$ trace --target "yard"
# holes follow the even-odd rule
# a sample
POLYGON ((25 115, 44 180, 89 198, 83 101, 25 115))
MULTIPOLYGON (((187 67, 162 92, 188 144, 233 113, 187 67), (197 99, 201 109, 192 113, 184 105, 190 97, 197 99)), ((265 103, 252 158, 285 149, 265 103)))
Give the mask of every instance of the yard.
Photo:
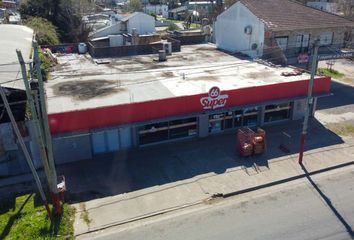
POLYGON ((17 197, 10 201, 0 203, 0 239, 74 239, 73 234, 74 233, 73 224, 74 216, 75 212, 73 208, 66 204, 63 207, 64 209, 62 217, 56 217, 53 223, 48 219, 46 210, 35 194, 29 194, 17 197))

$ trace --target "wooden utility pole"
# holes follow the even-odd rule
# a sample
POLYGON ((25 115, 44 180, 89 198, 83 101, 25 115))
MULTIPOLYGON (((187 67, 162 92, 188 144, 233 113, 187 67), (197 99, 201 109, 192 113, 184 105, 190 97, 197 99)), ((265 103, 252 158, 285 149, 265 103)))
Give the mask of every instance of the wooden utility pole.
POLYGON ((312 94, 314 81, 314 77, 316 73, 317 69, 318 52, 319 46, 319 40, 316 40, 314 44, 314 50, 312 60, 311 71, 311 75, 308 87, 308 92, 306 104, 305 109, 305 113, 303 127, 301 137, 300 148, 299 157, 298 161, 300 165, 302 165, 304 148, 305 140, 307 133, 310 110, 313 106, 313 99, 312 94))
POLYGON ((59 198, 59 191, 57 187, 57 177, 54 160, 53 155, 52 143, 52 139, 50 131, 48 122, 48 118, 46 104, 46 100, 43 80, 40 67, 40 61, 38 49, 38 43, 35 41, 33 41, 34 57, 34 61, 36 74, 38 81, 39 88, 40 106, 40 112, 38 113, 41 117, 41 122, 43 129, 43 133, 44 141, 46 146, 46 150, 49 167, 53 181, 55 181, 55 187, 53 183, 53 189, 51 189, 51 194, 54 206, 58 214, 62 211, 59 198))
POLYGON ((36 183, 41 198, 44 204, 48 214, 49 217, 52 221, 52 217, 48 202, 44 193, 42 185, 31 158, 31 157, 24 142, 17 125, 6 97, 6 95, 3 89, 0 84, 0 94, 7 112, 11 122, 14 131, 17 137, 18 141, 25 156, 25 158, 29 166, 36 183))

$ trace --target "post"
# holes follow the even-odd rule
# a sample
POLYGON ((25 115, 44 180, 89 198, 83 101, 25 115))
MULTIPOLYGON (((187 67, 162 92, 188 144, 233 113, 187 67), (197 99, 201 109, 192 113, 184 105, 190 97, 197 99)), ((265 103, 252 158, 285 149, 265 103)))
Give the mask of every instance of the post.
POLYGON ((44 204, 48 214, 49 217, 52 221, 52 217, 50 209, 45 195, 43 189, 41 182, 35 168, 29 153, 21 135, 16 122, 13 115, 10 107, 3 89, 0 84, 0 94, 7 112, 16 135, 19 143, 24 154, 27 162, 29 166, 36 183, 41 198, 44 204))
POLYGON ((55 187, 51 190, 51 194, 54 206, 57 212, 57 213, 61 214, 61 209, 59 197, 59 192, 57 186, 57 177, 54 160, 53 156, 52 143, 51 135, 48 122, 48 118, 46 106, 46 101, 44 89, 44 85, 41 72, 40 66, 40 62, 38 50, 38 43, 35 41, 33 41, 34 55, 34 61, 36 74, 38 81, 39 86, 40 104, 42 117, 42 121, 44 132, 44 137, 46 145, 46 149, 49 166, 51 173, 53 179, 55 179, 55 187))
POLYGON ((26 68, 21 51, 17 50, 16 51, 21 68, 22 77, 23 79, 26 90, 26 94, 29 105, 31 110, 32 118, 35 128, 37 144, 38 144, 41 157, 44 169, 44 171, 46 175, 49 187, 52 192, 56 187, 56 182, 53 178, 49 167, 48 160, 45 148, 43 137, 43 131, 39 123, 37 112, 29 84, 28 80, 27 79, 27 73, 26 68))
POLYGON ((310 107, 312 106, 313 102, 312 94, 314 81, 314 77, 316 73, 317 69, 318 47, 319 49, 319 40, 317 39, 314 44, 314 49, 312 62, 311 69, 311 75, 308 87, 308 92, 306 104, 305 109, 305 113, 303 127, 301 137, 300 146, 299 157, 298 161, 300 165, 302 165, 304 149, 306 134, 307 136, 308 123, 310 111, 310 107))

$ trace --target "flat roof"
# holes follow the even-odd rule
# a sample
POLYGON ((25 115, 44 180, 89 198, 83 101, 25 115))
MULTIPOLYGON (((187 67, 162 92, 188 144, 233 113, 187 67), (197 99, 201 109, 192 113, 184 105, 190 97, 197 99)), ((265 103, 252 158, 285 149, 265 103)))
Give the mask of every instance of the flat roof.
POLYGON ((218 86, 222 91, 229 90, 305 80, 311 78, 307 72, 300 75, 287 77, 280 75, 284 72, 293 72, 294 68, 286 67, 274 67, 249 60, 243 60, 234 56, 218 50, 214 44, 181 45, 181 52, 175 52, 167 58, 166 62, 157 62, 158 54, 116 58, 100 59, 99 64, 88 55, 69 54, 58 56, 58 64, 52 73, 52 79, 46 83, 48 106, 48 113, 58 113, 140 102, 169 98, 207 93, 211 87, 218 86))
POLYGON ((25 26, 8 24, 0 24, 0 31, 1 35, 0 40, 0 82, 1 86, 6 87, 18 89, 25 89, 23 82, 22 77, 20 70, 20 65, 17 58, 16 49, 21 50, 24 61, 28 63, 32 47, 33 30, 25 26))

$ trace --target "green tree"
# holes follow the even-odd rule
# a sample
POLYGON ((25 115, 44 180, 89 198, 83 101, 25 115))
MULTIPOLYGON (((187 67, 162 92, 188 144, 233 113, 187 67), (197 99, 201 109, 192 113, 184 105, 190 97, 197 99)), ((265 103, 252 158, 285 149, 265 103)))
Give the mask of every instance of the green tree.
POLYGON ((230 7, 238 1, 239 0, 224 0, 224 4, 226 8, 229 8, 230 7))
POLYGON ((88 35, 84 32, 87 30, 82 28, 82 16, 93 8, 91 1, 87 0, 29 0, 21 4, 19 9, 21 16, 25 19, 36 16, 44 18, 51 22, 57 29, 61 42, 70 42, 85 41, 86 39, 81 38, 88 35))
POLYGON ((36 41, 37 39, 39 45, 55 45, 60 43, 57 32, 55 27, 52 23, 45 19, 40 17, 29 17, 31 18, 26 19, 24 23, 27 26, 33 29, 36 34, 36 41))
POLYGON ((138 11, 142 10, 142 8, 141 1, 139 0, 130 0, 129 3, 129 11, 135 12, 138 11))

